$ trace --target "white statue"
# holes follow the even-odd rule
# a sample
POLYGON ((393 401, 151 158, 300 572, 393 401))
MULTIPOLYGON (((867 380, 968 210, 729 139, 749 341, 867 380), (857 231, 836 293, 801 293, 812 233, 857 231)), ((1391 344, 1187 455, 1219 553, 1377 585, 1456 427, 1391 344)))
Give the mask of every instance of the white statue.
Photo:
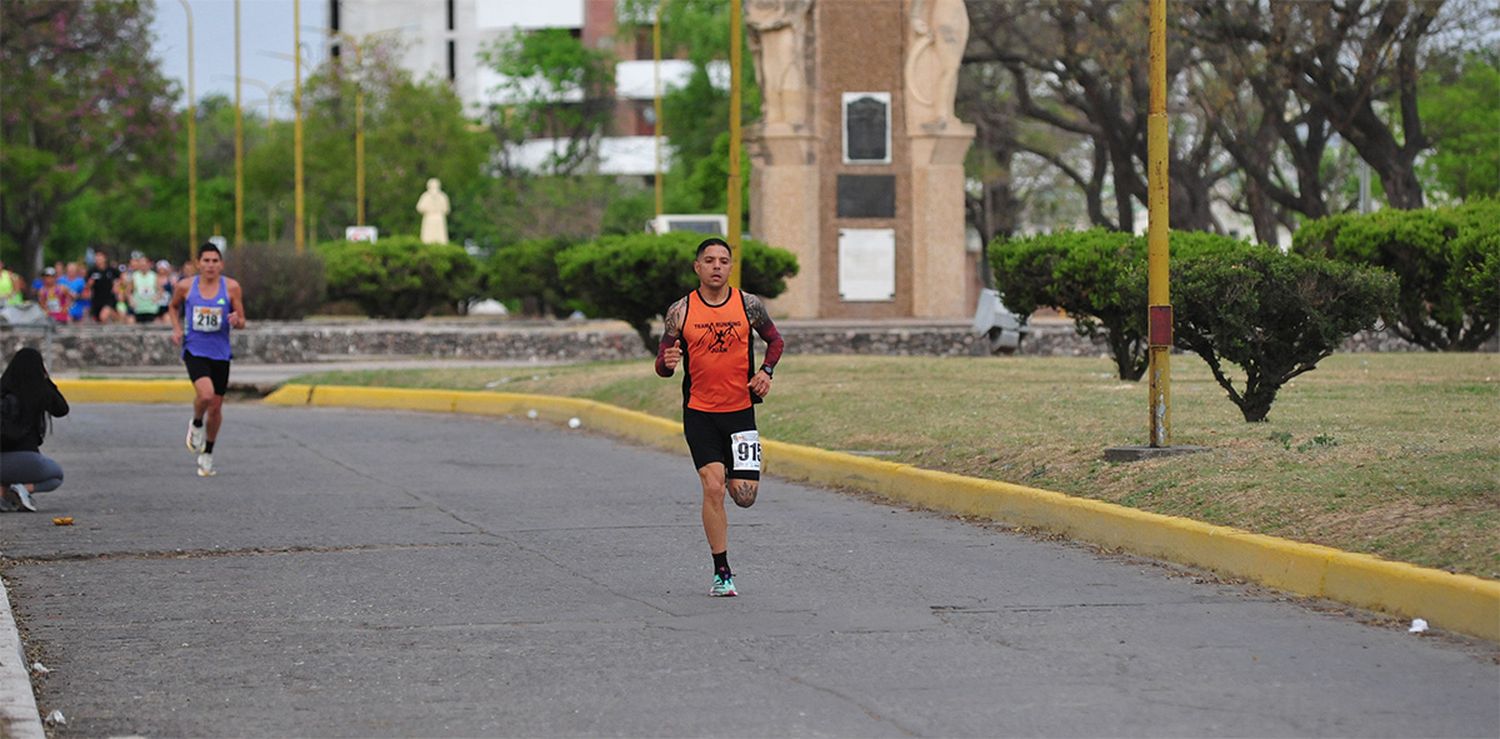
POLYGON ((420 239, 424 244, 448 243, 448 235, 445 217, 450 213, 450 205, 448 197, 442 192, 439 179, 433 178, 427 181, 426 190, 419 199, 415 209, 422 215, 420 231, 420 239))
POLYGON ((808 85, 805 58, 805 50, 808 16, 813 0, 746 0, 745 23, 747 27, 757 75, 762 92, 764 121, 768 129, 784 128, 799 129, 806 126, 808 85))
POLYGON ((957 123, 954 106, 957 91, 958 75, 969 33, 969 20, 964 0, 913 0, 910 12, 912 37, 906 62, 906 111, 908 128, 914 132, 920 129, 932 131, 946 128, 950 122, 957 123))

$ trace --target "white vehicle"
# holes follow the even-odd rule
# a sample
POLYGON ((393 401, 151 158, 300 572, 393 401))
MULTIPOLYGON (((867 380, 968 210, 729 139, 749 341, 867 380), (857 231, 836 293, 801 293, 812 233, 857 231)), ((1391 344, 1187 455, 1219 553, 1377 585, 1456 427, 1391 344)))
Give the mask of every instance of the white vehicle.
POLYGON ((679 231, 683 231, 722 236, 727 234, 727 216, 716 214, 664 214, 647 221, 646 232, 659 234, 679 231))
POLYGON ((1026 319, 1015 314, 1003 305, 998 291, 990 288, 981 289, 972 329, 974 334, 987 337, 991 354, 1009 354, 1017 351, 1021 341, 1030 330, 1026 325, 1026 319))

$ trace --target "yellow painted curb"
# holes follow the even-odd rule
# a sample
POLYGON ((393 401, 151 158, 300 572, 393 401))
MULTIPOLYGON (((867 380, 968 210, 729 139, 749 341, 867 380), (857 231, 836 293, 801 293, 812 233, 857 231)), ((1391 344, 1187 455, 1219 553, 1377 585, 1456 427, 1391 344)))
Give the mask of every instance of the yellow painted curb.
POLYGON ((59 379, 54 382, 69 403, 192 403, 195 393, 192 383, 186 380, 91 380, 59 379))
MULTIPOLYGON (((1434 626, 1500 642, 1500 582, 1446 572, 1125 507, 1034 488, 922 469, 908 465, 768 440, 764 444, 767 473, 820 484, 853 487, 923 507, 1047 530, 1102 546, 1199 567, 1298 594, 1326 598, 1403 617, 1422 617, 1434 626)), ((505 393, 326 386, 286 385, 264 400, 267 404, 290 406, 335 406, 526 417, 534 409, 540 419, 558 423, 577 416, 588 429, 601 430, 660 448, 682 448, 681 424, 598 402, 566 397, 505 393)))

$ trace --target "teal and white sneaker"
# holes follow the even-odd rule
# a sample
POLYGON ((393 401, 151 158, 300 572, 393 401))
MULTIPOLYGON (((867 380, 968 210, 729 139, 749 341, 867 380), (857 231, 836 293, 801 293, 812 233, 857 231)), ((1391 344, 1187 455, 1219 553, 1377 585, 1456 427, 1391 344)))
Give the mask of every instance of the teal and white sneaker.
POLYGON ((716 574, 709 595, 716 597, 732 597, 737 596, 737 591, 732 576, 724 577, 716 574))

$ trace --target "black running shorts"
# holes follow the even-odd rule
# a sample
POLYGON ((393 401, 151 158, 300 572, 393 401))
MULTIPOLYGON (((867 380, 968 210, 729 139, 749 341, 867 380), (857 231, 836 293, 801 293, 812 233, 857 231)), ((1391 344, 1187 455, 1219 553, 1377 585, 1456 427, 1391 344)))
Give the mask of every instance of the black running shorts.
POLYGON ((740 411, 724 413, 713 413, 684 408, 683 413, 684 434, 697 470, 716 462, 724 465, 727 479, 759 480, 761 455, 759 439, 755 424, 753 406, 740 411))
POLYGON ((227 391, 230 369, 230 362, 226 360, 216 360, 199 357, 185 351, 183 357, 190 379, 195 382, 200 378, 207 377, 211 379, 213 385, 214 393, 219 396, 224 396, 227 391))

